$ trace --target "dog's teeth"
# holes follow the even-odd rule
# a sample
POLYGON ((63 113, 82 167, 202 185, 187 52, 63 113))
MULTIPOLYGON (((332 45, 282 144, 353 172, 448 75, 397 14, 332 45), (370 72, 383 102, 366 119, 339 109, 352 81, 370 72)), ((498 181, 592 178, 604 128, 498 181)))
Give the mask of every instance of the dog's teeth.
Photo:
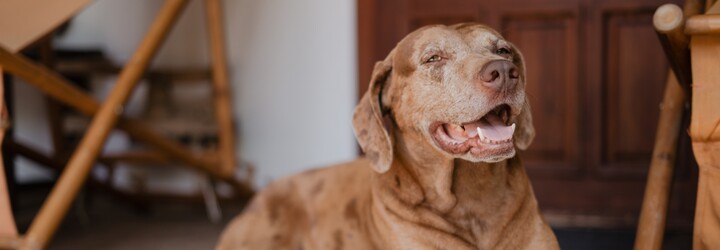
POLYGON ((478 134, 479 139, 477 139, 481 142, 485 139, 486 139, 482 132, 483 131, 479 128, 481 127, 477 127, 476 129, 478 134))

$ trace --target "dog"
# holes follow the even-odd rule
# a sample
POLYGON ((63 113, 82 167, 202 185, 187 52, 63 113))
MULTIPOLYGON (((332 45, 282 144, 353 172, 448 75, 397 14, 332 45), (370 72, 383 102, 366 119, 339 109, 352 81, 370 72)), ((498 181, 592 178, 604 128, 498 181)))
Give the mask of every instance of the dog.
POLYGON ((558 243, 552 231, 542 218, 529 180, 516 151, 527 149, 535 135, 530 108, 525 92, 525 65, 520 51, 493 29, 479 24, 465 23, 450 26, 438 25, 424 27, 411 33, 401 40, 385 59, 376 63, 369 87, 354 111, 353 120, 354 132, 366 157, 354 161, 325 168, 312 170, 274 182, 253 199, 242 215, 232 221, 222 234, 216 249, 559 249, 558 243))

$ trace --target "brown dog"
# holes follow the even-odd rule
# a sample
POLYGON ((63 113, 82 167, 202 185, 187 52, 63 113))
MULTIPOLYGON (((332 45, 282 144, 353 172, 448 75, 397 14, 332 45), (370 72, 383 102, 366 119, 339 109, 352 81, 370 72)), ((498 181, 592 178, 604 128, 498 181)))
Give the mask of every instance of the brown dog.
POLYGON ((242 215, 230 224, 221 238, 217 249, 558 249, 555 237, 540 215, 529 181, 515 150, 529 147, 534 135, 529 106, 525 96, 525 68, 520 52, 493 30, 478 24, 460 24, 452 26, 431 26, 422 28, 410 34, 401 41, 385 60, 376 64, 369 88, 356 108, 353 121, 356 136, 368 158, 326 168, 313 170, 275 182, 257 196, 242 215))

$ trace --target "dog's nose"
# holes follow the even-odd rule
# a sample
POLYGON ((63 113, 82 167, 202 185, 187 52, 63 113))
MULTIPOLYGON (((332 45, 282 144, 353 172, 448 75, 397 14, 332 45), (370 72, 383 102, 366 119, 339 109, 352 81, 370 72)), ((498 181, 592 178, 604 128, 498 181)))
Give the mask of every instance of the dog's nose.
POLYGON ((486 64, 480 72, 479 77, 482 84, 487 87, 491 88, 495 90, 500 90, 506 88, 512 88, 516 86, 518 82, 519 74, 517 67, 511 62, 506 60, 495 60, 486 64))

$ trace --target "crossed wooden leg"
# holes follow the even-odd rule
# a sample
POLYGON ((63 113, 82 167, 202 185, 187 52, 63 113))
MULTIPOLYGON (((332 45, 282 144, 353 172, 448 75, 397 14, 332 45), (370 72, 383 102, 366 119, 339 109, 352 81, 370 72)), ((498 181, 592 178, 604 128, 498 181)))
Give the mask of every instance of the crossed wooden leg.
POLYGON ((126 131, 131 136, 151 145, 164 154, 205 172, 211 176, 228 182, 234 185, 241 195, 248 196, 252 194, 252 189, 244 183, 237 182, 234 177, 236 162, 229 96, 229 86, 225 59, 219 0, 207 0, 206 5, 213 66, 213 83, 215 104, 220 136, 219 156, 215 157, 197 154, 147 128, 138 121, 121 117, 124 105, 185 5, 187 0, 167 0, 150 27, 146 35, 119 76, 117 82, 108 98, 101 104, 71 85, 56 74, 46 68, 31 62, 20 55, 14 54, 0 47, 0 64, 10 73, 25 80, 50 96, 94 118, 76 150, 71 157, 65 169, 20 244, 20 249, 41 249, 46 246, 62 220, 75 196, 87 177, 90 170, 96 161, 111 130, 116 126, 126 131))

